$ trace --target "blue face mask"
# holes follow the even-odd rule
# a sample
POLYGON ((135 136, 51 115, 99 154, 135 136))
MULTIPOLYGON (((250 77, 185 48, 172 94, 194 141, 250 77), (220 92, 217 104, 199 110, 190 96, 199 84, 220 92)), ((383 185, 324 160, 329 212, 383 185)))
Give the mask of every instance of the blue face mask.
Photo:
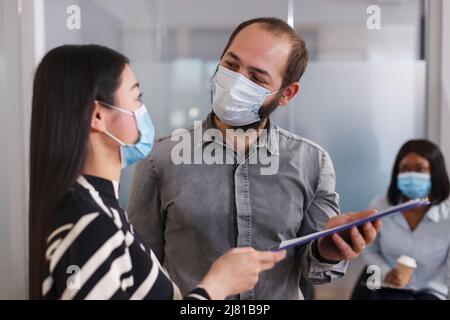
POLYGON ((152 149, 155 135, 155 129, 151 119, 144 104, 137 110, 133 112, 101 102, 104 105, 115 110, 135 117, 136 122, 140 135, 139 141, 135 144, 130 145, 125 143, 107 131, 104 133, 115 141, 120 144, 122 169, 123 168, 130 166, 146 158, 152 149))
POLYGON ((431 174, 412 172, 405 172, 407 173, 402 173, 398 175, 397 180, 397 186, 404 196, 405 196, 409 199, 413 199, 424 198, 430 194, 432 185, 431 182, 431 174))

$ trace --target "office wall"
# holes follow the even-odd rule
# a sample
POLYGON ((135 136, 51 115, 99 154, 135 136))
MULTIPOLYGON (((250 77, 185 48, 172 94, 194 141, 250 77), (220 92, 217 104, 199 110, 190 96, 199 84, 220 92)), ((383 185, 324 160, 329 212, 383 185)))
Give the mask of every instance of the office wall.
POLYGON ((440 127, 441 129, 441 139, 440 144, 446 158, 447 168, 450 172, 450 124, 449 126, 450 118, 450 40, 450 3, 447 1, 443 1, 442 20, 442 35, 441 39, 442 43, 442 64, 441 68, 442 72, 441 79, 442 83, 441 108, 441 115, 440 119, 441 123, 440 127))
POLYGON ((448 123, 450 118, 449 105, 449 86, 450 62, 449 58, 450 48, 448 37, 450 36, 449 31, 450 7, 448 1, 438 0, 428 2, 428 15, 427 32, 428 36, 426 44, 426 50, 429 61, 429 66, 427 70, 427 137, 441 147, 445 156, 448 170, 450 169, 450 131, 448 123))
POLYGON ((424 123, 425 115, 424 99, 425 95, 425 74, 426 66, 424 61, 389 61, 367 62, 363 61, 343 62, 312 62, 304 76, 302 89, 300 95, 288 108, 280 110, 278 116, 283 124, 302 136, 308 137, 319 143, 328 150, 335 164, 337 179, 337 189, 341 195, 341 207, 343 211, 365 210, 373 197, 384 193, 389 182, 393 161, 400 146, 408 139, 424 137, 425 127, 424 123))
POLYGON ((44 46, 48 49, 64 44, 69 44, 92 43, 109 46, 121 50, 122 29, 121 22, 108 12, 99 7, 94 1, 86 0, 44 0, 44 7, 46 19, 45 24, 46 41, 44 46), (81 13, 81 30, 71 30, 66 27, 66 22, 68 18, 67 8, 72 5, 76 5, 82 8, 81 13))
POLYGON ((21 55, 19 50, 21 37, 17 12, 17 5, 15 1, 5 0, 0 0, 0 151, 0 175, 1 179, 0 188, 0 299, 11 298, 24 298, 26 294, 26 274, 27 270, 26 245, 26 203, 26 137, 27 131, 24 125, 24 110, 22 106, 21 55))

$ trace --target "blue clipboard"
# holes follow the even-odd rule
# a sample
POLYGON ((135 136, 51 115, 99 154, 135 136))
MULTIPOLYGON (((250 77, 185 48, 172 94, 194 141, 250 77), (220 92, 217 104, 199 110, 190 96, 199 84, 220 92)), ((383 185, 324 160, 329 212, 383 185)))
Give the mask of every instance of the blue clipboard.
POLYGON ((282 241, 279 246, 271 249, 273 251, 279 251, 284 250, 303 245, 315 240, 333 235, 333 234, 348 230, 355 226, 360 226, 365 224, 368 222, 372 222, 393 214, 402 212, 419 207, 429 205, 430 203, 428 199, 418 199, 416 200, 412 200, 396 206, 391 207, 383 211, 379 212, 369 217, 354 221, 350 223, 314 233, 294 239, 282 241))

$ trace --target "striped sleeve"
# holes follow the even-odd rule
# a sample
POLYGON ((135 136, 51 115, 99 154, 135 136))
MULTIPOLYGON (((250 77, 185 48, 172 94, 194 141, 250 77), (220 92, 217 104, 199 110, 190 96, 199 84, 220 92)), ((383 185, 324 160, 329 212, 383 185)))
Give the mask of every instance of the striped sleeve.
POLYGON ((49 240, 46 256, 48 263, 48 275, 43 284, 43 297, 49 296, 61 299, 124 299, 128 297, 126 290, 133 283, 132 270, 132 263, 128 248, 125 242, 125 236, 122 230, 118 229, 111 219, 102 213, 90 213, 82 216, 68 232, 54 235, 49 240))
MULTIPOLYGON (((167 273, 161 266, 151 250, 144 250, 136 238, 130 233, 119 228, 110 217, 102 213, 91 213, 83 215, 75 224, 70 224, 59 227, 48 238, 46 257, 47 261, 48 271, 42 286, 43 297, 49 299, 79 299, 96 300, 119 299, 181 299, 177 286, 170 279, 167 273)), ((193 300, 205 300, 210 298, 204 289, 197 288, 184 299, 193 300)))

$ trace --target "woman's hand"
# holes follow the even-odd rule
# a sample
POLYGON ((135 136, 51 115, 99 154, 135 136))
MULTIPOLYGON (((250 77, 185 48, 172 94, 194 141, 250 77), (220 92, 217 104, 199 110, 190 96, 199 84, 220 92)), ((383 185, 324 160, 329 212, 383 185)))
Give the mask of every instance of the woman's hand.
POLYGON ((404 287, 411 282, 412 279, 406 279, 399 273, 397 269, 394 268, 386 274, 384 281, 389 284, 393 285, 397 287, 402 288, 404 287))
POLYGON ((222 300, 229 296, 238 294, 254 288, 259 278, 259 274, 264 271, 273 268, 275 264, 284 259, 286 255, 286 251, 276 252, 262 252, 249 248, 238 248, 230 250, 217 260, 214 263, 207 274, 199 285, 205 289, 213 300, 222 300))

